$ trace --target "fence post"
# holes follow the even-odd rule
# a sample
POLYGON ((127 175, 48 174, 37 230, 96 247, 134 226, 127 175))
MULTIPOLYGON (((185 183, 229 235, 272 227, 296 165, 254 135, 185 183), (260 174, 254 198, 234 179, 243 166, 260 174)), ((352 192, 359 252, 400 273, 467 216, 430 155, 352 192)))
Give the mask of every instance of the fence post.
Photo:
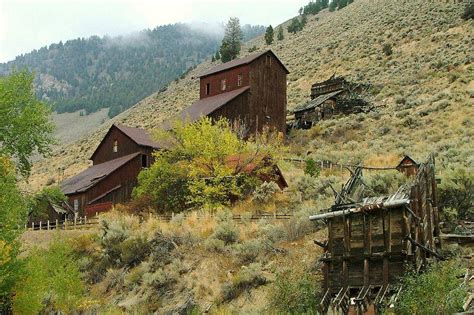
POLYGON ((50 222, 51 221, 47 220, 47 230, 50 230, 50 222))
POLYGON ((84 219, 84 225, 88 224, 87 223, 87 217, 85 214, 84 219))
POLYGON ((39 224, 39 229, 41 232, 42 226, 42 221, 40 221, 39 224))
POLYGON ((76 215, 74 218, 73 229, 76 229, 77 217, 76 215))
POLYGON ((34 222, 31 222, 31 228, 34 232, 34 222))
POLYGON ((174 218, 174 212, 172 212, 171 220, 172 219, 174 218))
POLYGON ((58 226, 58 219, 56 219, 55 226, 56 231, 59 227, 58 226))

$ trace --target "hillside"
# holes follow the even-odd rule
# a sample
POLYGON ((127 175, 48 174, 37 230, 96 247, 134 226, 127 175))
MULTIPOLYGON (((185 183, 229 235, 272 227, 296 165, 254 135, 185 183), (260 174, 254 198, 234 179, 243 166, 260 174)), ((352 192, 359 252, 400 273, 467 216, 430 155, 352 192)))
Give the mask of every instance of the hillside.
MULTIPOLYGON (((386 0, 374 2, 367 0, 360 0, 341 10, 331 13, 325 11, 309 18, 306 27, 295 35, 285 32, 285 39, 266 47, 262 36, 248 43, 246 47, 256 45, 259 50, 272 48, 290 70, 288 89, 288 103, 289 109, 309 99, 309 91, 312 83, 326 79, 334 73, 344 75, 353 80, 373 83, 374 99, 380 110, 366 115, 361 114, 327 120, 309 132, 296 132, 293 137, 294 154, 302 154, 310 150, 317 159, 326 158, 337 161, 363 161, 367 164, 392 163, 405 153, 413 155, 417 159, 423 159, 431 151, 436 152, 439 166, 443 167, 450 163, 472 164, 472 147, 469 143, 472 136, 474 84, 473 79, 474 75, 470 45, 474 37, 472 21, 461 20, 463 6, 459 4, 434 3, 422 1, 405 2, 401 4, 386 0), (384 44, 390 44, 394 52, 387 57, 382 50, 384 44)), ((65 168, 64 177, 70 177, 88 165, 88 158, 112 122, 117 121, 133 126, 156 128, 163 120, 171 117, 198 98, 198 80, 193 78, 199 73, 212 66, 211 61, 205 61, 182 78, 170 84, 165 91, 154 93, 94 131, 88 136, 56 151, 53 156, 36 164, 29 183, 35 190, 52 178, 57 179, 57 168, 65 168)))
MULTIPOLYGON (((80 38, 50 45, 20 56, 14 60, 0 65, 0 75, 7 73, 13 68, 28 68, 36 72, 36 87, 38 96, 53 103, 58 113, 71 112, 84 109, 87 114, 109 107, 109 116, 113 117, 153 92, 158 90, 215 52, 220 42, 223 31, 205 32, 201 29, 185 24, 166 25, 119 37, 101 37, 80 38)), ((242 29, 246 38, 252 38, 264 32, 263 26, 253 26, 247 25, 242 29)))

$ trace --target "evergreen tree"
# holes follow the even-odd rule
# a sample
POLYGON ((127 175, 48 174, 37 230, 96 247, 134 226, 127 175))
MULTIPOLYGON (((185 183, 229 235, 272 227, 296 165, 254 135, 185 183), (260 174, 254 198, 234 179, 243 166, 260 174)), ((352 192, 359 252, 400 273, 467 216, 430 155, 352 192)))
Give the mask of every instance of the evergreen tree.
POLYGON ((283 29, 281 25, 278 27, 277 34, 277 39, 280 41, 284 39, 283 29))
POLYGON ((329 11, 333 12, 334 11, 335 11, 338 6, 339 5, 338 0, 332 0, 330 4, 329 5, 329 11))
POLYGON ((220 51, 221 58, 222 62, 226 62, 230 61, 234 59, 239 55, 241 48, 241 43, 243 36, 240 25, 239 19, 235 17, 231 17, 226 26, 225 34, 221 44, 220 51))
POLYGON ((214 54, 211 59, 211 62, 215 62, 216 60, 214 54))
POLYGON ((265 41, 267 45, 271 45, 273 43, 274 37, 274 31, 272 26, 270 25, 269 25, 266 30, 265 35, 265 41))
POLYGON ((220 60, 221 58, 220 53, 219 55, 219 51, 216 51, 215 58, 215 60, 220 60))
POLYGON ((307 23, 307 16, 304 14, 302 17, 300 24, 300 30, 304 28, 304 27, 307 23))
POLYGON ((348 2, 347 0, 338 0, 338 9, 341 9, 347 6, 348 2))
POLYGON ((322 9, 328 8, 329 2, 329 0, 321 0, 321 5, 322 9))
POLYGON ((294 34, 302 29, 301 23, 297 17, 293 18, 289 26, 287 27, 288 31, 289 32, 294 34))

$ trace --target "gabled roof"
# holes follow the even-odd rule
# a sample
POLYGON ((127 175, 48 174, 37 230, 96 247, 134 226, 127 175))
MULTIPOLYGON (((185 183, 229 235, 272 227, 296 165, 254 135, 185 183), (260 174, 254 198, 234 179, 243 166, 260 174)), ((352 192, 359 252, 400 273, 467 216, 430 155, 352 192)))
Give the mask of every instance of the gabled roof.
MULTIPOLYGON (((155 149, 160 149, 163 147, 157 142, 152 140, 150 134, 147 130, 139 128, 130 127, 122 125, 117 124, 113 124, 110 128, 106 134, 103 139, 105 139, 114 128, 116 128, 133 141, 140 146, 149 147, 155 149)), ((97 147, 93 154, 92 154, 90 159, 92 159, 98 151, 102 143, 102 141, 97 147)))
POLYGON ((286 67, 282 62, 275 54, 272 50, 265 50, 265 51, 248 55, 242 58, 237 59, 215 66, 200 74, 198 77, 203 77, 220 72, 227 70, 243 65, 249 64, 260 57, 270 52, 278 61, 287 73, 290 73, 286 67))
POLYGON ((342 90, 338 90, 333 92, 321 95, 306 103, 302 105, 296 107, 293 111, 294 112, 299 112, 309 110, 314 108, 320 105, 329 99, 339 94, 344 91, 342 90))
POLYGON ((413 159, 409 156, 407 155, 405 155, 397 166, 396 168, 400 167, 404 167, 402 166, 407 164, 404 162, 408 162, 412 164, 413 165, 418 165, 418 163, 413 159))
POLYGON ((87 190, 92 187, 112 173, 123 166, 127 163, 132 160, 140 154, 139 152, 135 153, 118 158, 99 164, 94 165, 90 167, 82 172, 66 180, 60 185, 61 189, 65 195, 83 192, 87 190))
POLYGON ((220 94, 202 99, 195 102, 180 112, 179 117, 182 121, 192 122, 210 114, 232 100, 246 92, 251 87, 247 86, 239 89, 220 94))

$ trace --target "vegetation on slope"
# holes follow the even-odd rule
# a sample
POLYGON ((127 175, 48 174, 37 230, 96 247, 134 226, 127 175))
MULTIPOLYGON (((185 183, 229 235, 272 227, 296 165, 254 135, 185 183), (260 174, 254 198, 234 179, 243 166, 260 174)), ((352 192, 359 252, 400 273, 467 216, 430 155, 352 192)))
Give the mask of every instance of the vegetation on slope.
MULTIPOLYGON (((181 75, 188 69, 198 64, 215 52, 221 38, 218 33, 206 33, 184 24, 174 24, 161 26, 125 36, 115 37, 101 37, 80 38, 43 47, 18 57, 14 60, 0 65, 0 74, 6 74, 13 68, 28 68, 36 72, 36 92, 39 98, 53 102, 57 112, 72 112, 82 109, 87 113, 95 112, 103 108, 110 108, 108 116, 113 117, 155 91, 159 90, 171 81, 181 75)), ((243 29, 247 40, 260 34, 264 31, 263 27, 246 25, 243 29)))

